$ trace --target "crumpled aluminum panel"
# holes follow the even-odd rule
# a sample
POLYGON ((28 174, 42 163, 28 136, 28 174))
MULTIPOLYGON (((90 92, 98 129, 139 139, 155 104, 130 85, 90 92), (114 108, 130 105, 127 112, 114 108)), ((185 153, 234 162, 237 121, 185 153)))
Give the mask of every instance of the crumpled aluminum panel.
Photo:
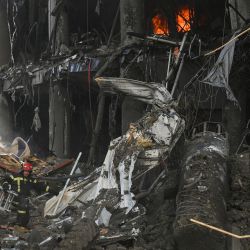
POLYGON ((99 77, 95 79, 101 88, 102 88, 107 92, 121 92, 143 102, 150 104, 155 104, 155 103, 161 106, 168 103, 172 100, 172 96, 171 95, 168 91, 162 84, 156 83, 148 83, 131 79, 111 77, 99 77))

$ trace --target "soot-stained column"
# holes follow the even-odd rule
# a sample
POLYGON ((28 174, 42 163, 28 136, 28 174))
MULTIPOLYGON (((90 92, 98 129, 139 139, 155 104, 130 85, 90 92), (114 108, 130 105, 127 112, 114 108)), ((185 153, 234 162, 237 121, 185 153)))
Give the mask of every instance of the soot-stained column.
POLYGON ((11 110, 11 105, 9 100, 5 94, 4 93, 0 93, 0 134, 1 139, 2 139, 5 141, 10 141, 12 140, 14 135, 13 129, 13 116, 11 110))
MULTIPOLYGON (((0 65, 8 64, 10 61, 11 52, 10 45, 10 38, 9 34, 7 18, 6 13, 7 12, 5 4, 0 2, 0 65)), ((4 2, 3 0, 2 2, 4 2)))
POLYGON ((144 17, 144 1, 142 0, 121 0, 120 3, 120 11, 121 31, 121 40, 123 44, 128 44, 132 42, 133 42, 133 38, 129 37, 126 33, 129 32, 133 32, 144 33, 144 28, 145 24, 144 17))
MULTIPOLYGON (((69 157, 70 153, 70 107, 68 99, 68 95, 66 89, 63 87, 62 82, 59 81, 55 83, 53 82, 50 83, 49 98, 49 147, 51 151, 55 153, 59 157, 64 158, 69 157)), ((60 11, 56 28, 54 27, 55 23, 55 19, 51 15, 57 1, 55 0, 48 1, 49 19, 49 36, 51 36, 52 29, 55 28, 55 42, 52 46, 52 50, 54 54, 58 54, 62 48, 60 47, 63 45, 68 45, 68 16, 63 5, 60 11)))
POLYGON ((48 35, 50 40, 50 38, 52 33, 53 27, 54 29, 55 21, 56 17, 52 15, 52 13, 54 9, 56 6, 56 0, 48 0, 48 35))
MULTIPOLYGON (((145 33, 144 26, 145 28, 144 11, 144 0, 120 0, 120 10, 121 32, 121 44, 126 45, 134 42, 134 38, 128 37, 127 32, 145 33)), ((144 112, 145 108, 145 104, 139 101, 135 100, 130 97, 125 97, 122 106, 122 135, 126 132, 130 123, 136 121, 141 118, 144 112)), ((127 78, 139 80, 143 80, 142 78, 142 74, 140 70, 136 70, 136 68, 132 67, 125 73, 123 67, 121 67, 121 76, 127 78)))
MULTIPOLYGON (((6 14, 7 10, 3 0, 1 3, 0 1, 0 66, 6 65, 10 62, 11 58, 10 36, 9 35, 7 16, 6 14)), ((12 139, 13 129, 13 119, 9 101, 4 94, 1 88, 0 93, 0 135, 2 139, 7 140, 7 141, 12 139)))
POLYGON ((50 150, 55 153, 58 157, 63 158, 69 157, 70 151, 70 110, 67 95, 65 91, 60 82, 50 85, 50 96, 49 119, 49 142, 50 150))

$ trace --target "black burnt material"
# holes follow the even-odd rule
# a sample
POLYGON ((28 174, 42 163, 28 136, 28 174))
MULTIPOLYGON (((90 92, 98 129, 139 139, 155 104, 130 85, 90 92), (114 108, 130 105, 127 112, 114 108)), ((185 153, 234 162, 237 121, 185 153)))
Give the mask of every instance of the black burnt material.
POLYGON ((178 194, 176 200, 177 205, 176 216, 174 224, 174 232, 176 241, 178 246, 178 250, 192 249, 193 250, 224 250, 226 246, 226 238, 222 235, 192 223, 189 219, 195 219, 214 226, 225 229, 226 225, 226 200, 228 189, 227 167, 226 163, 227 145, 227 139, 223 136, 216 133, 207 131, 196 135, 192 140, 186 142, 185 149, 185 154, 183 161, 181 177, 178 194))

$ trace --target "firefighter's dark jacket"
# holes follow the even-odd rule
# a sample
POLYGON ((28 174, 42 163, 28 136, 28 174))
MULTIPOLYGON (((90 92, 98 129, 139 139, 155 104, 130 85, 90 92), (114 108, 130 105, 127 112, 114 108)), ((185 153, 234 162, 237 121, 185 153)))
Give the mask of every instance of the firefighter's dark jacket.
POLYGON ((21 174, 16 174, 18 175, 10 175, 4 180, 11 184, 11 189, 17 193, 22 196, 27 197, 30 195, 30 191, 33 189, 40 193, 49 191, 49 187, 46 183, 42 182, 40 182, 36 179, 31 176, 26 177, 21 174))

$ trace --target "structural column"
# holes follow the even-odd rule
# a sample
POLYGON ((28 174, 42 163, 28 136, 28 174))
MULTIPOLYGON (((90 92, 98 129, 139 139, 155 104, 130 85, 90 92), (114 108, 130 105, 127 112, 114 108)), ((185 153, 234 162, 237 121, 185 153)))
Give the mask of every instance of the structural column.
MULTIPOLYGON (((120 10, 121 32, 121 41, 123 45, 126 45, 134 42, 134 38, 129 37, 126 32, 132 32, 145 33, 144 26, 145 26, 144 11, 144 0, 120 0, 120 10)), ((122 135, 127 131, 129 123, 134 122, 141 118, 143 114, 145 109, 145 105, 141 102, 133 99, 129 97, 125 97, 122 106, 122 135)), ((132 67, 132 71, 128 70, 127 74, 122 67, 121 69, 121 76, 124 77, 139 80, 143 80, 141 72, 132 67)))
POLYGON ((9 34, 7 18, 6 13, 6 5, 5 7, 3 3, 0 3, 0 56, 0 66, 7 64, 10 62, 11 51, 10 50, 10 38, 9 34))
MULTIPOLYGON (((70 105, 68 100, 68 96, 67 92, 62 85, 62 82, 51 82, 50 86, 49 95, 49 147, 51 151, 55 153, 58 157, 65 158, 69 156, 70 154, 70 105)), ((62 7, 59 19, 57 23, 57 27, 55 27, 55 17, 51 15, 52 12, 56 6, 57 0, 48 0, 48 22, 49 38, 51 38, 53 29, 55 33, 55 42, 52 46, 53 51, 55 54, 59 52, 62 44, 67 44, 68 38, 68 22, 67 15, 62 7)))
POLYGON ((50 91, 49 95, 50 95, 49 118, 49 147, 51 151, 55 153, 58 157, 63 158, 69 157, 70 153, 70 107, 67 96, 66 92, 62 86, 60 82, 50 85, 50 91))
POLYGON ((142 0, 121 0, 120 3, 120 11, 121 31, 121 40, 123 44, 127 44, 133 42, 133 38, 129 37, 126 33, 129 32, 133 32, 144 33, 144 28, 145 24, 144 17, 144 1, 142 0))
POLYGON ((53 29, 55 25, 55 18, 56 20, 55 16, 52 15, 52 12, 56 6, 56 0, 48 0, 48 32, 49 38, 50 40, 53 29))
MULTIPOLYGON (((2 0, 2 3, 0 3, 0 66, 4 65, 9 64, 11 57, 10 39, 8 27, 8 23, 6 13, 6 7, 2 0)), ((5 95, 2 91, 2 89, 1 88, 0 95, 0 135, 3 140, 7 140, 8 141, 12 139, 13 131, 13 119, 11 110, 10 103, 5 95)))
POLYGON ((13 139, 14 135, 13 128, 13 118, 11 110, 11 105, 9 100, 5 94, 1 92, 0 97, 0 136, 3 141, 9 141, 9 142, 13 139))

